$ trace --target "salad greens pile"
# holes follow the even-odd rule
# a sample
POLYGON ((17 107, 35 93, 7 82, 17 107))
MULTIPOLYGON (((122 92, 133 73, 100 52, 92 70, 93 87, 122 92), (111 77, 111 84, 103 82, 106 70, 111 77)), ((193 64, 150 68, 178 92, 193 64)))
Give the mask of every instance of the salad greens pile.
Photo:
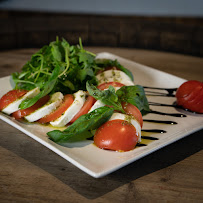
POLYGON ((132 86, 123 86, 117 91, 111 86, 106 90, 100 90, 96 87, 98 83, 97 80, 96 75, 98 71, 103 70, 107 67, 116 67, 128 75, 133 81, 133 76, 131 72, 120 64, 117 60, 103 59, 95 59, 96 55, 87 51, 83 48, 81 39, 79 39, 79 44, 74 46, 69 44, 65 39, 60 40, 56 37, 56 41, 51 42, 50 44, 43 47, 36 53, 32 55, 31 60, 24 65, 21 72, 16 72, 12 74, 13 81, 15 82, 15 89, 21 89, 30 90, 37 87, 40 89, 40 93, 33 98, 24 100, 20 105, 20 109, 24 109, 29 107, 36 103, 41 98, 48 94, 51 94, 58 91, 62 92, 64 94, 71 94, 76 92, 79 90, 87 90, 91 96, 107 105, 107 106, 99 108, 78 118, 73 124, 63 131, 55 130, 46 134, 55 142, 62 142, 73 139, 78 139, 90 137, 92 136, 91 131, 95 129, 108 120, 115 110, 125 114, 121 102, 127 102, 133 104, 140 110, 143 115, 150 111, 147 99, 143 87, 138 85, 132 86))
POLYGON ((51 90, 51 92, 55 92, 59 91, 65 94, 68 93, 73 93, 79 90, 85 90, 86 85, 86 81, 91 81, 91 83, 96 84, 96 79, 95 75, 98 69, 102 69, 96 64, 95 58, 95 54, 89 52, 85 50, 82 45, 81 39, 79 39, 79 45, 74 46, 74 45, 71 46, 64 38, 60 41, 57 37, 57 39, 49 44, 41 48, 36 54, 32 55, 31 60, 26 63, 23 67, 21 73, 13 73, 12 77, 15 83, 15 89, 23 89, 30 90, 36 87, 43 89, 47 82, 52 77, 53 77, 52 73, 56 67, 58 68, 57 75, 54 77, 56 81, 54 86, 51 90))

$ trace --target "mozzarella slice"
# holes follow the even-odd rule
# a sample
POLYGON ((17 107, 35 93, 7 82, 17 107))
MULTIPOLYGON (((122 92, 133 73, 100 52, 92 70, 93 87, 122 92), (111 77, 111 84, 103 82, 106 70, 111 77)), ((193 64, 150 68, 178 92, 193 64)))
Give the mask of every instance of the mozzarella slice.
POLYGON ((46 104, 40 108, 29 115, 24 117, 27 121, 32 122, 36 121, 45 116, 49 114, 57 108, 62 102, 64 96, 63 95, 61 92, 58 92, 54 93, 46 104))
POLYGON ((90 112, 100 107, 106 106, 105 105, 101 100, 97 100, 94 104, 89 111, 90 112))
POLYGON ((62 116, 59 117, 59 118, 52 122, 50 122, 51 125, 57 127, 62 127, 69 123, 72 119, 80 110, 84 104, 86 99, 86 94, 88 94, 84 91, 80 90, 74 94, 75 99, 74 100, 70 107, 64 112, 62 116))
POLYGON ((110 120, 114 120, 118 119, 127 121, 129 122, 135 127, 138 134, 138 142, 141 142, 141 127, 138 121, 137 120, 132 118, 133 117, 125 114, 119 113, 113 113, 113 114, 109 120, 110 122, 110 120))
POLYGON ((7 114, 10 114, 18 110, 19 110, 19 106, 23 100, 31 98, 37 95, 37 93, 38 95, 40 91, 38 87, 37 88, 33 88, 35 89, 29 91, 24 95, 20 98, 10 104, 1 111, 7 114))
POLYGON ((108 70, 106 71, 105 71, 101 73, 96 76, 99 82, 99 84, 101 84, 107 82, 118 82, 123 84, 127 86, 134 85, 133 81, 132 81, 128 75, 123 72, 119 70, 108 70))

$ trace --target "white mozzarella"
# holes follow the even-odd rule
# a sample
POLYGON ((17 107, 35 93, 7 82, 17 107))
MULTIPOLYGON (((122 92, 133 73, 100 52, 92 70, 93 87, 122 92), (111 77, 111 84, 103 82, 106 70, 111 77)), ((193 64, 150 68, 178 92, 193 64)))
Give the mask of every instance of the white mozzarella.
POLYGON ((69 123, 72 119, 80 110, 84 104, 86 99, 86 94, 88 94, 84 91, 80 90, 74 94, 75 99, 74 100, 70 107, 64 112, 62 116, 59 117, 59 118, 52 122, 50 122, 51 125, 57 127, 62 127, 69 123))
MULTIPOLYGON (((113 87, 115 90, 115 92, 121 88, 122 87, 113 87)), ((107 88, 103 90, 108 90, 108 88, 107 88)))
POLYGON ((125 114, 119 113, 113 113, 113 114, 109 120, 109 121, 112 120, 118 119, 123 120, 125 120, 129 122, 135 127, 138 134, 138 142, 141 142, 141 127, 138 121, 137 120, 132 118, 133 117, 125 114))
POLYGON ((129 76, 122 71, 118 70, 108 70, 106 71, 105 71, 101 73, 96 76, 99 82, 99 84, 101 84, 107 82, 118 82, 123 84, 127 86, 134 85, 133 81, 131 80, 129 76))
POLYGON ((24 95, 20 98, 10 104, 1 111, 7 114, 10 114, 14 112, 19 110, 19 106, 23 100, 31 98, 37 95, 40 91, 38 87, 37 88, 33 88, 35 89, 29 91, 24 95))
POLYGON ((94 104, 89 111, 90 112, 100 107, 106 106, 105 105, 101 100, 97 100, 94 104))
POLYGON ((60 92, 55 92, 57 93, 54 93, 46 104, 29 115, 24 117, 27 121, 32 122, 36 121, 45 116, 49 114, 53 111, 62 103, 64 95, 60 92))

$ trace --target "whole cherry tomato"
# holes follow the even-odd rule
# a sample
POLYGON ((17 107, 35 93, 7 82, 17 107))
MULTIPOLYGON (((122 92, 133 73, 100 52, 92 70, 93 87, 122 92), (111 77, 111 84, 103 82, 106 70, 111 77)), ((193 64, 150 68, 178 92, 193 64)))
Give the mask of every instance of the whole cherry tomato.
POLYGON ((199 113, 203 113, 203 83, 199 81, 191 80, 184 83, 178 88, 176 93, 177 103, 180 106, 191 111, 193 111, 199 113))

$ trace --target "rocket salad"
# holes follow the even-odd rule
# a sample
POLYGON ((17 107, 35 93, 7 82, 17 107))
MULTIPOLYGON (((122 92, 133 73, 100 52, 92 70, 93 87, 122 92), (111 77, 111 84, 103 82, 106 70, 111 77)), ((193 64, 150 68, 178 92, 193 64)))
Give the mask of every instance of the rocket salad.
POLYGON ((95 54, 85 50, 82 45, 81 39, 79 39, 79 45, 74 46, 69 44, 65 39, 59 40, 57 37, 56 41, 52 42, 48 45, 43 47, 35 54, 31 58, 23 67, 21 72, 11 74, 15 84, 15 88, 3 96, 0 101, 0 110, 5 113, 10 115, 17 119, 23 119, 30 122, 49 123, 55 127, 68 127, 62 131, 58 129, 47 133, 50 139, 58 143, 82 140, 90 137, 94 137, 94 142, 99 148, 120 151, 128 151, 133 149, 137 143, 141 141, 142 116, 150 111, 143 87, 139 85, 134 85, 132 73, 120 64, 117 60, 101 59, 97 59, 95 54))

